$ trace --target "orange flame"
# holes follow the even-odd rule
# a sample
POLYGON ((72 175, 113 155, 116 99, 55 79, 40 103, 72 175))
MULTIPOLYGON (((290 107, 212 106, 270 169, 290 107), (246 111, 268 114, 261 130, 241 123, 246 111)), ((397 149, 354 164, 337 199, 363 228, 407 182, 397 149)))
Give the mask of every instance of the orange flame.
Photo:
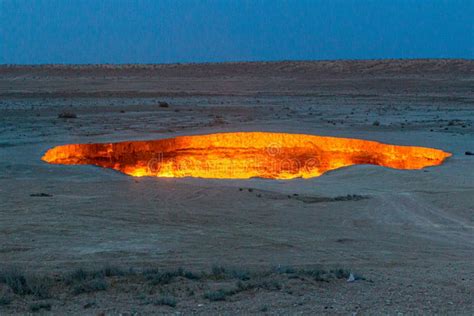
POLYGON ((328 171, 356 164, 370 164, 399 169, 419 169, 430 166, 439 165, 452 154, 437 149, 409 146, 399 146, 364 140, 296 134, 256 132, 238 132, 191 136, 184 136, 167 139, 147 141, 131 141, 114 143, 76 144, 58 146, 48 150, 41 159, 49 163, 70 165, 87 164, 111 168, 133 176, 225 178, 236 179, 246 179, 254 177, 277 179, 306 178, 317 177, 328 171))

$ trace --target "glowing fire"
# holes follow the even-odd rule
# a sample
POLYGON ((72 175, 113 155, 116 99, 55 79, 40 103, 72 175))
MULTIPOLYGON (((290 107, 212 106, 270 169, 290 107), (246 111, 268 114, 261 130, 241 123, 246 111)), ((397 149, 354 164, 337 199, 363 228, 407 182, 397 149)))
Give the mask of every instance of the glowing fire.
POLYGON ((399 146, 364 140, 296 134, 256 132, 240 132, 236 133, 222 133, 206 135, 188 136, 148 141, 131 141, 114 143, 78 144, 59 146, 49 149, 41 159, 49 163, 70 165, 87 164, 111 168, 133 176, 225 178, 244 179, 255 177, 278 179, 304 178, 317 177, 328 171, 356 164, 370 164, 399 169, 419 169, 430 166, 439 165, 452 154, 437 149, 409 146, 399 146))

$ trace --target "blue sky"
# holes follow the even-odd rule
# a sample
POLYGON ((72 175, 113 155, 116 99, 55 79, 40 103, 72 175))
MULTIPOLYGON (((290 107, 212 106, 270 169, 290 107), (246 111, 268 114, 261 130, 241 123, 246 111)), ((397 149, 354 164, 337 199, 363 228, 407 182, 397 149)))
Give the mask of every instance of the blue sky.
POLYGON ((51 63, 147 63, 300 60, 407 58, 474 58, 474 0, 240 0, 4 0, 0 0, 0 63, 32 64, 51 63))

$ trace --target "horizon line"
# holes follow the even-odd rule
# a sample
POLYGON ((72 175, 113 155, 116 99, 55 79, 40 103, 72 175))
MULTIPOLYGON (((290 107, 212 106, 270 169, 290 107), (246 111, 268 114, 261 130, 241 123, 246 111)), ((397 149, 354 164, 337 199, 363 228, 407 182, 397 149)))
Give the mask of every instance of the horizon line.
POLYGON ((230 61, 191 62, 149 63, 54 63, 16 64, 0 63, 0 67, 34 67, 57 66, 69 66, 67 67, 76 66, 162 66, 185 65, 210 65, 233 64, 242 64, 265 63, 299 63, 310 62, 314 63, 323 62, 341 62, 345 61, 354 62, 388 61, 464 61, 474 61, 474 58, 460 58, 429 57, 425 58, 380 58, 358 59, 357 58, 351 59, 292 59, 270 60, 252 60, 230 61))

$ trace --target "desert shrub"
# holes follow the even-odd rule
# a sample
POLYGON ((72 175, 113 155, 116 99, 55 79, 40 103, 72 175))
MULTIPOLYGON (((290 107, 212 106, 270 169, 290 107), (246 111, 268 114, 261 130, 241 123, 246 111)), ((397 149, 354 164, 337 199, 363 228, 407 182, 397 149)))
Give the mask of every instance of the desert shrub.
POLYGON ((229 275, 233 278, 235 278, 243 281, 248 280, 250 280, 251 276, 251 274, 249 271, 237 269, 234 269, 230 271, 229 275))
POLYGON ((262 289, 270 291, 276 291, 281 290, 282 286, 281 285, 278 281, 274 280, 258 279, 260 280, 245 282, 240 281, 236 283, 236 288, 233 292, 232 295, 237 293, 254 289, 262 289))
POLYGON ((42 193, 33 193, 29 195, 32 197, 52 197, 53 195, 46 193, 40 192, 42 193))
POLYGON ((6 293, 1 295, 0 296, 0 306, 2 306, 9 305, 13 300, 12 296, 6 293))
POLYGON ((357 201, 367 199, 369 198, 366 196, 354 194, 349 194, 345 196, 338 196, 332 199, 335 201, 357 201))
POLYGON ((63 277, 64 282, 68 285, 72 284, 76 282, 81 282, 87 280, 90 276, 89 272, 82 268, 79 268, 67 274, 63 277))
POLYGON ((332 269, 328 271, 327 271, 323 269, 310 269, 302 270, 298 271, 298 274, 303 276, 307 276, 312 278, 316 281, 319 281, 328 282, 333 279, 347 279, 350 275, 350 271, 340 268, 336 269, 332 269))
POLYGON ((82 306, 84 307, 82 308, 87 309, 98 305, 97 304, 96 302, 92 300, 93 301, 88 301, 87 303, 82 306))
POLYGON ((168 284, 172 281, 175 276, 172 273, 166 272, 162 273, 158 273, 154 275, 149 277, 148 279, 152 285, 163 285, 168 284))
POLYGON ((240 269, 231 268, 231 269, 216 265, 212 267, 211 272, 208 277, 212 279, 218 280, 225 279, 229 279, 249 280, 252 276, 250 272, 246 270, 240 269))
POLYGON ((78 282, 82 282, 87 280, 98 279, 103 279, 104 277, 123 276, 135 274, 134 270, 132 269, 125 270, 118 267, 112 266, 104 266, 106 267, 95 269, 90 269, 78 268, 64 275, 63 280, 65 284, 70 285, 78 282))
POLYGON ((173 271, 162 271, 157 269, 145 270, 143 273, 147 280, 149 280, 152 285, 161 285, 168 284, 175 278, 181 276, 185 276, 185 271, 181 268, 178 269, 173 271))
POLYGON ((101 271, 103 275, 104 276, 108 277, 121 276, 131 275, 135 274, 134 270, 131 268, 127 270, 125 270, 119 267, 113 266, 105 266, 101 271))
POLYGON ((20 295, 24 295, 31 294, 27 286, 27 282, 26 277, 22 272, 17 269, 9 269, 11 270, 6 270, 1 272, 0 275, 0 283, 4 283, 10 287, 14 293, 20 295))
POLYGON ((350 272, 344 269, 337 269, 329 271, 338 279, 346 279, 350 276, 350 272))
POLYGON ((76 295, 84 293, 90 293, 94 292, 107 290, 108 286, 108 285, 105 279, 101 278, 96 278, 98 279, 94 279, 86 281, 81 282, 75 285, 73 289, 74 294, 76 295))
POLYGON ((188 279, 193 280, 197 280, 201 278, 202 276, 200 274, 189 271, 185 271, 183 276, 188 279))
POLYGON ((274 280, 263 280, 265 281, 258 282, 256 285, 257 288, 264 289, 270 291, 278 291, 282 289, 282 286, 278 281, 274 280))
POLYGON ((49 297, 50 289, 52 285, 52 280, 48 277, 39 277, 34 275, 30 275, 23 272, 18 269, 11 269, 0 272, 0 282, 4 283, 10 287, 15 294, 20 295, 34 295, 39 298, 45 298, 49 297))
POLYGON ((204 294, 204 298, 205 298, 211 301, 224 301, 229 294, 226 290, 220 289, 219 290, 213 291, 209 291, 204 294))
POLYGON ((214 278, 215 279, 224 279, 226 275, 226 269, 222 266, 221 266, 216 265, 212 267, 210 277, 214 278))
POLYGON ((30 293, 35 296, 42 299, 51 297, 50 292, 50 291, 53 285, 53 280, 48 277, 30 276, 31 277, 27 277, 27 286, 29 290, 30 293))
POLYGON ((270 280, 260 279, 255 281, 237 281, 235 288, 225 289, 220 289, 213 291, 209 291, 204 294, 204 298, 208 299, 211 301, 221 301, 226 300, 227 297, 235 295, 242 292, 251 290, 256 289, 262 289, 270 291, 276 291, 282 288, 281 284, 275 280, 270 280))
POLYGON ((322 269, 310 269, 306 270, 302 270, 298 272, 298 274, 310 277, 316 281, 328 282, 330 278, 330 277, 328 274, 328 272, 322 269))
POLYGON ((34 303, 29 306, 31 312, 37 312, 43 309, 49 311, 51 310, 51 304, 49 303, 43 302, 39 302, 41 303, 34 303))
POLYGON ((59 114, 58 113, 58 118, 68 119, 77 118, 77 115, 75 113, 69 112, 63 112, 59 114))
POLYGON ((177 303, 177 301, 174 297, 168 296, 162 296, 153 303, 156 305, 163 305, 173 307, 173 308, 176 307, 177 303))

